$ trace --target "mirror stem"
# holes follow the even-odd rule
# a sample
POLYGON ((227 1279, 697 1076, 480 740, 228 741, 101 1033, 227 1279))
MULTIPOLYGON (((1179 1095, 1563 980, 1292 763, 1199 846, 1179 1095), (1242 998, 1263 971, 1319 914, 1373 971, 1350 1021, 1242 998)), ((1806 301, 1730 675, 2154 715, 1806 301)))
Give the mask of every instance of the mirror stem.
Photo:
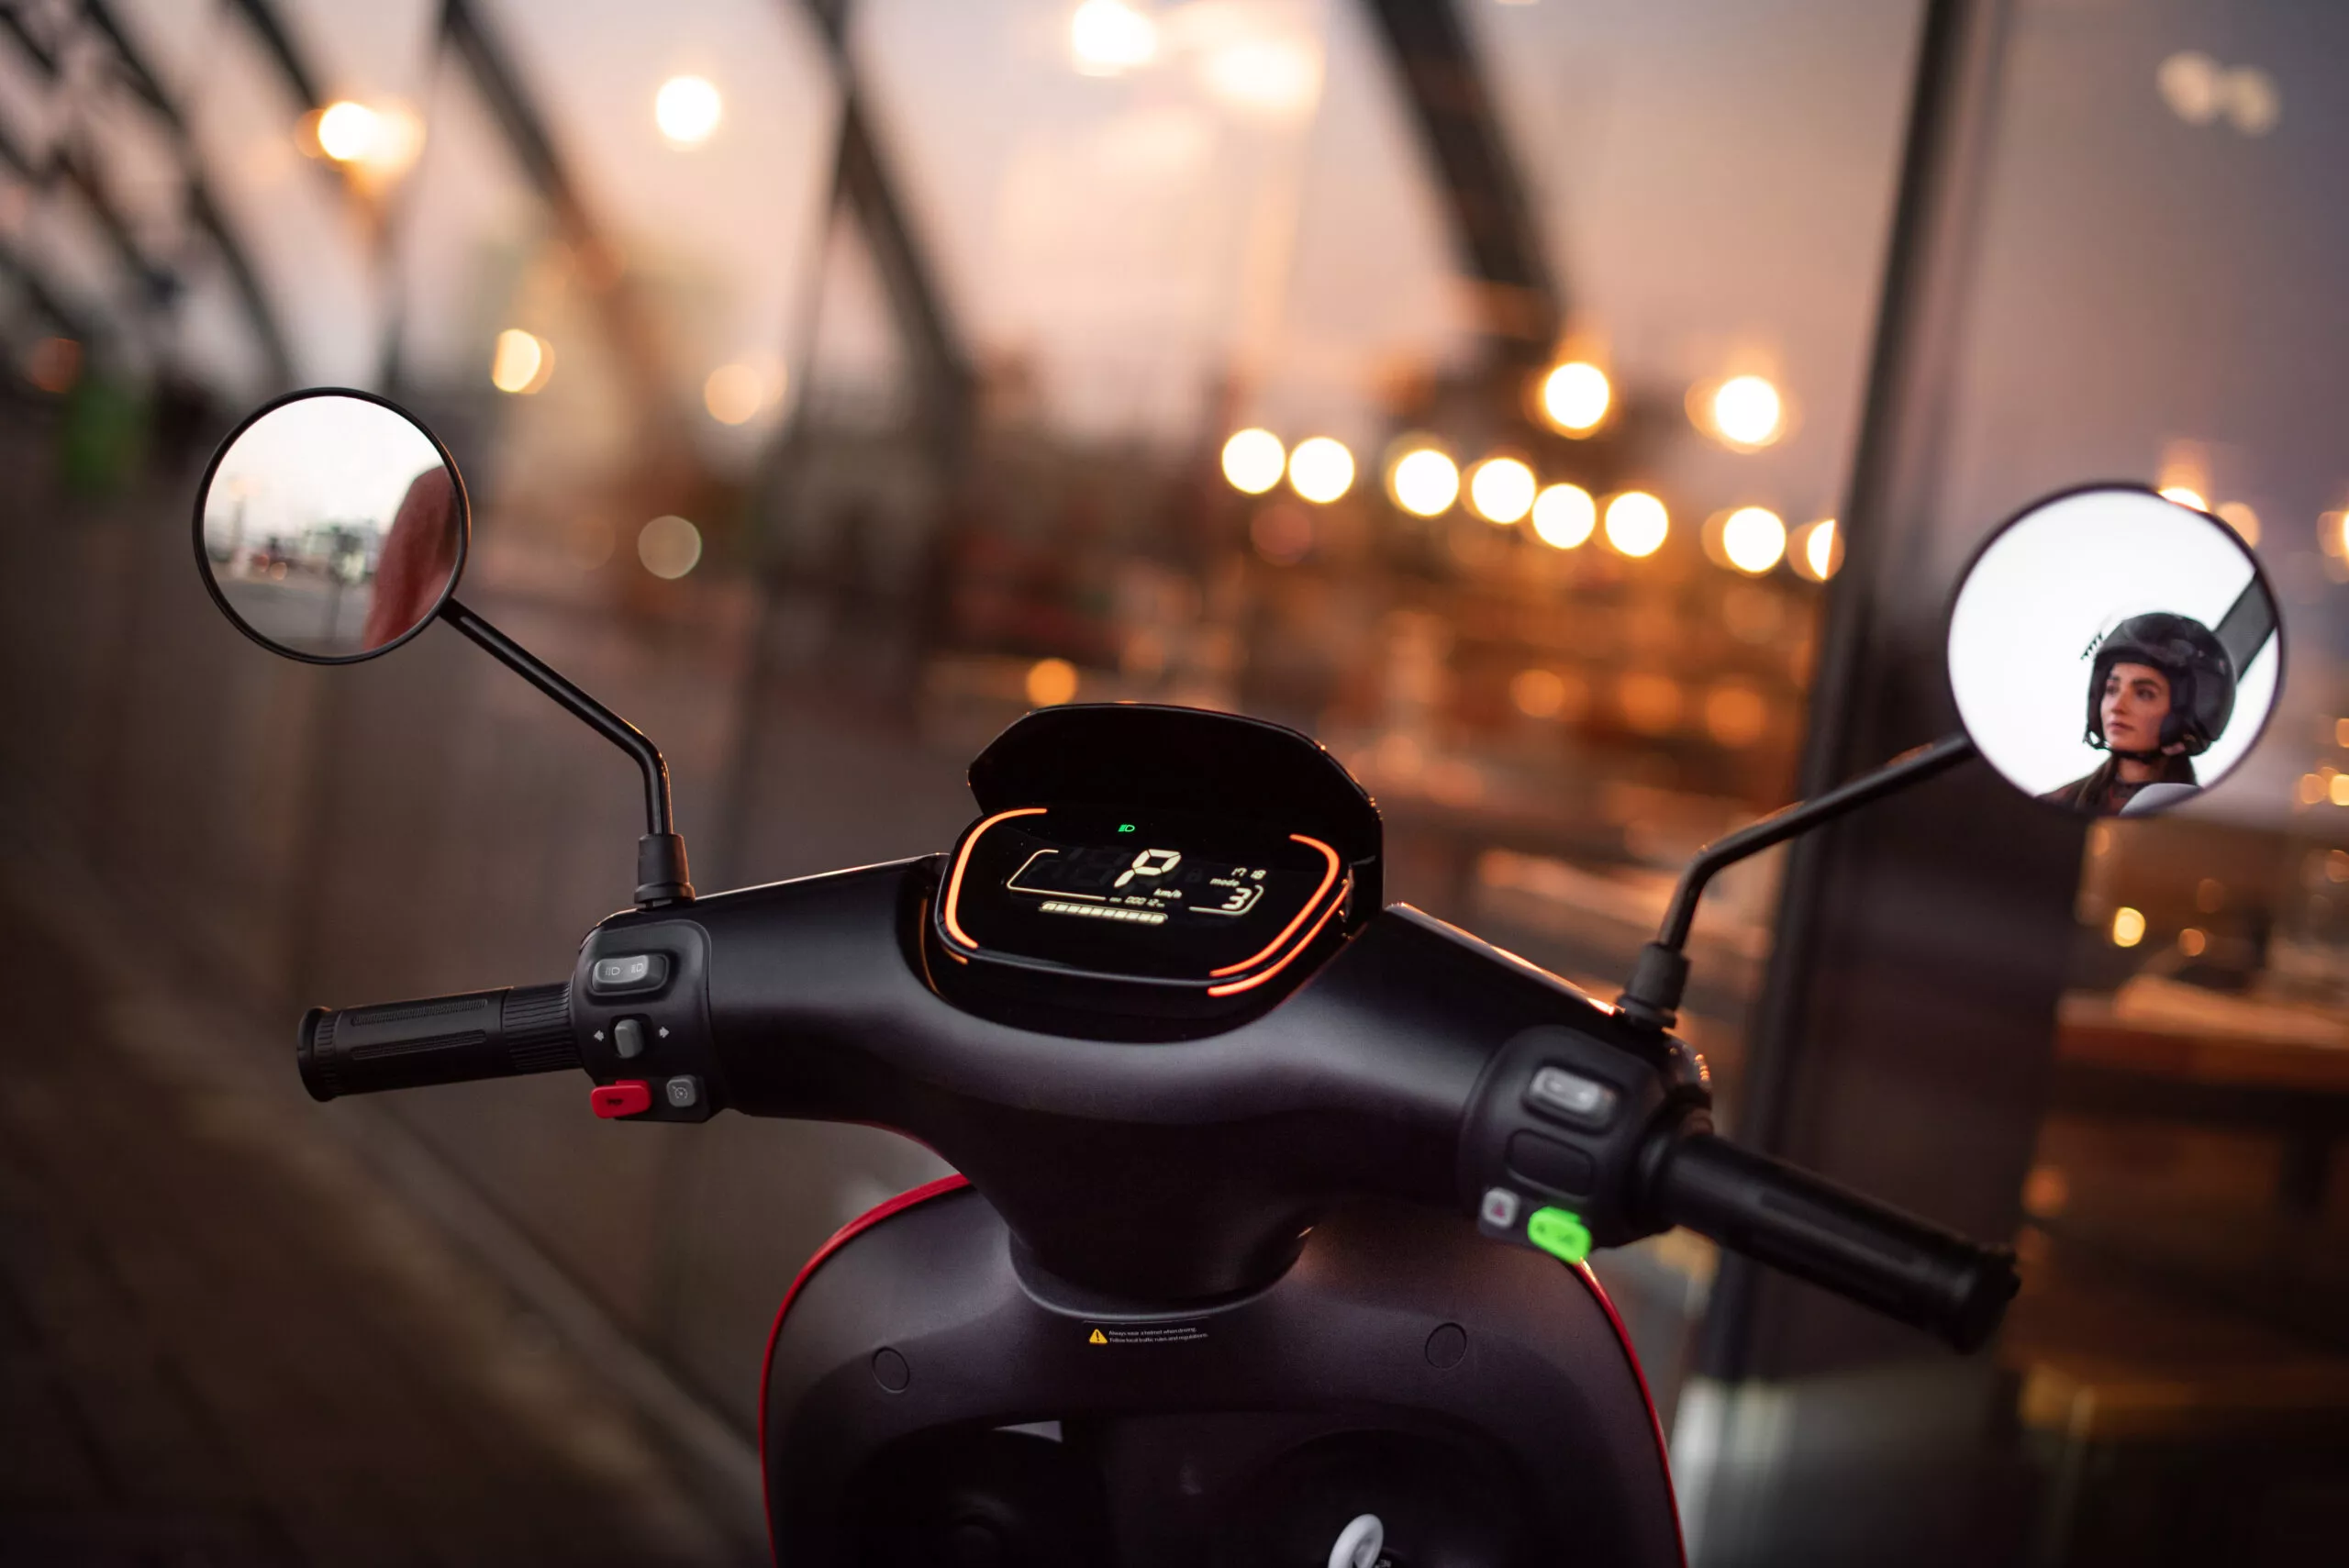
POLYGON ((642 908, 693 899, 683 839, 674 831, 668 771, 660 751, 647 736, 451 597, 443 604, 439 615, 466 637, 631 756, 642 771, 649 828, 639 843, 637 904, 642 908))
POLYGON ((1699 896, 1712 877, 1726 867, 1886 795, 1931 778, 1978 754, 1971 739, 1962 731, 1905 753, 1882 766, 1809 801, 1795 803, 1707 846, 1693 858, 1675 888, 1657 939, 1644 947, 1617 1007, 1634 1021, 1660 1030, 1673 1028, 1689 969, 1683 950, 1688 939, 1699 896))

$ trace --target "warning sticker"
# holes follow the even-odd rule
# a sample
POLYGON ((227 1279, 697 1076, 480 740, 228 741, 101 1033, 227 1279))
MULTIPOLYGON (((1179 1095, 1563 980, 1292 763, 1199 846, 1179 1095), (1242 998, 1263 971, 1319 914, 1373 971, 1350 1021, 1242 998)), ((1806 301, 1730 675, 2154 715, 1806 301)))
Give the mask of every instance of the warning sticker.
POLYGON ((1096 1346, 1130 1346, 1176 1344, 1204 1340, 1208 1336, 1207 1330, 1197 1323, 1121 1326, 1106 1325, 1089 1326, 1085 1343, 1096 1346))

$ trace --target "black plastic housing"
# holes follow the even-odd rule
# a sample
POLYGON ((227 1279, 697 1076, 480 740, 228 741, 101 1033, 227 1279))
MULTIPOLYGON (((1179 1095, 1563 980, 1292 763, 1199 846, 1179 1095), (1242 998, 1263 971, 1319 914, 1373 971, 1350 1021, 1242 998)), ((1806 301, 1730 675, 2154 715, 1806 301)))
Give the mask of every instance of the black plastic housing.
MULTIPOLYGON (((1135 1299, 1183 1302, 1260 1287, 1287 1265, 1300 1231, 1340 1197, 1377 1195, 1456 1209, 1468 1203, 1458 1160, 1463 1118, 1496 1051, 1537 1025, 1629 1035, 1604 1008, 1545 973, 1403 906, 1382 910, 1334 950, 1281 1005, 1203 1038, 1148 1042, 1065 1037, 978 1016, 952 1003, 928 981, 921 933, 941 862, 934 857, 703 897, 683 911, 618 914, 597 929, 588 952, 618 952, 687 928, 707 941, 707 1052, 727 1104, 748 1114, 872 1122, 919 1138, 980 1186, 1049 1272, 1090 1288, 1135 1299)), ((598 1083, 624 1075, 598 1049, 589 1058, 598 1083)))
POLYGON ((814 1270, 778 1326, 766 1373, 763 1456, 776 1560, 796 1565, 948 1562, 973 1537, 1009 1562, 1248 1568, 1319 1562, 1353 1513, 1376 1510, 1386 1522, 1391 1561, 1524 1568, 1572 1560, 1652 1568, 1682 1562, 1669 1480, 1646 1391, 1605 1303, 1587 1276, 1534 1252, 1484 1244, 1467 1221, 1396 1206, 1350 1205, 1313 1229, 1294 1265, 1266 1290, 1175 1314, 1134 1314, 1089 1298, 1020 1260, 1017 1243, 982 1196, 968 1189, 919 1204, 863 1232, 814 1270), (1053 1422, 1041 1433, 996 1429, 1053 1422))
POLYGON ((1295 729, 1238 715, 1150 704, 1074 704, 1035 710, 1009 727, 972 762, 968 782, 983 815, 1039 804, 1218 812, 1286 832, 1309 832, 1337 847, 1353 881, 1355 924, 1382 906, 1382 828, 1375 805, 1355 779, 1319 744, 1295 729))
POLYGON ((1495 1053, 1463 1126, 1459 1143, 1460 1189, 1470 1204, 1497 1189, 1518 1196, 1517 1216, 1544 1206, 1563 1207, 1580 1218, 1598 1248, 1619 1246, 1663 1229, 1643 1201, 1647 1161, 1683 1118, 1710 1106, 1706 1069, 1685 1043, 1604 1015, 1574 1022, 1537 1024, 1512 1037, 1495 1053), (1564 1118, 1540 1110, 1528 1093, 1537 1073, 1556 1067, 1612 1091, 1614 1105, 1604 1119, 1564 1118))

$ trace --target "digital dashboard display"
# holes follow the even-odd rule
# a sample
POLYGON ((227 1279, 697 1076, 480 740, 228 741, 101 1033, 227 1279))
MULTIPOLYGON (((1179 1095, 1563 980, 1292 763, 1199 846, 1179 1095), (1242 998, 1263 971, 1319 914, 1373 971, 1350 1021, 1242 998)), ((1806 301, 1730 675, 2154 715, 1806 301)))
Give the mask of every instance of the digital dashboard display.
POLYGON ((1060 807, 1001 813, 975 826, 958 852, 941 902, 941 924, 951 947, 970 954, 1038 962, 1109 975, 1204 984, 1211 995, 1246 989, 1310 940, 1344 894, 1345 876, 1336 851, 1314 839, 1189 814, 1154 813, 1139 816, 1060 807))

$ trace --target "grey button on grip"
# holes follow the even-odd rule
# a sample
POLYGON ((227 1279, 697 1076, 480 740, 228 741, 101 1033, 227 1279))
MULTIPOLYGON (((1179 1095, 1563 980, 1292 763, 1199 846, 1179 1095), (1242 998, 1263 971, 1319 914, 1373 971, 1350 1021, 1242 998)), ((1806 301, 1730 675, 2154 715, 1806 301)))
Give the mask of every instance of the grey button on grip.
POLYGON ((669 959, 664 953, 646 952, 604 956, 595 961, 589 971, 588 990, 591 995, 607 996, 643 994, 660 990, 669 976, 669 959))
POLYGON ((1603 1129, 1614 1118, 1619 1099, 1616 1090, 1596 1080, 1553 1064, 1537 1070, 1524 1095, 1526 1106, 1538 1114, 1592 1130, 1603 1129))

